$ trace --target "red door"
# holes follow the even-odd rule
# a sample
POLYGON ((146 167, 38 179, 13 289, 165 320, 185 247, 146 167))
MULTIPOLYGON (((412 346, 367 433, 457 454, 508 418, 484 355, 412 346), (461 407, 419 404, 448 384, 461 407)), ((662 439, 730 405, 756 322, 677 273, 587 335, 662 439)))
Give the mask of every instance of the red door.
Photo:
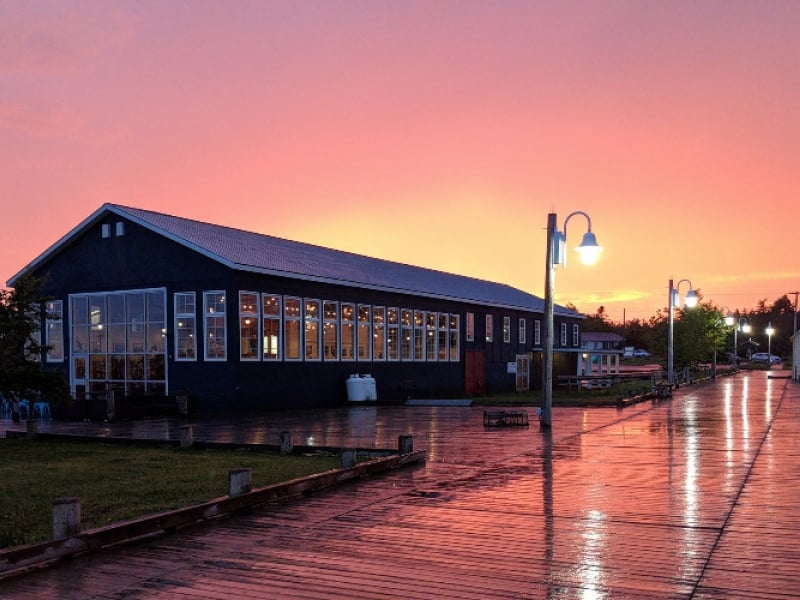
POLYGON ((476 396, 485 395, 487 391, 485 368, 485 356, 483 351, 477 350, 467 350, 465 354, 465 394, 469 396, 476 396))

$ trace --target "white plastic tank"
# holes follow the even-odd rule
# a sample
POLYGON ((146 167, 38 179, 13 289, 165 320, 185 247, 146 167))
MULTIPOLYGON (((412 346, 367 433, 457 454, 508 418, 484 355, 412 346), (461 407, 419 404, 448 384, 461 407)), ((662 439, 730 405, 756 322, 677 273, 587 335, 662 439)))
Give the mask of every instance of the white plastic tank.
POLYGON ((377 399, 376 382, 375 378, 370 375, 372 374, 363 374, 361 379, 364 383, 365 391, 365 400, 372 401, 378 400, 377 399))
POLYGON ((346 381, 347 397, 348 401, 355 402, 362 402, 366 400, 366 388, 364 380, 357 374, 351 374, 346 381))

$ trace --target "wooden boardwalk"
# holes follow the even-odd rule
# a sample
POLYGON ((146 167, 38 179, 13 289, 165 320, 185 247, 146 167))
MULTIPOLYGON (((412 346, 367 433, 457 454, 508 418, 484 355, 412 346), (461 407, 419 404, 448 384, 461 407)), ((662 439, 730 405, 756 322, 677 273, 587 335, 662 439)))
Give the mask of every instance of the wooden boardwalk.
MULTIPOLYGON (((543 432, 533 420, 530 428, 483 428, 483 407, 367 407, 314 414, 275 415, 241 422, 207 421, 195 424, 196 439, 273 443, 282 430, 326 446, 396 447, 398 434, 414 434, 415 448, 427 450, 428 463, 354 483, 298 501, 76 559, 0 583, 0 597, 38 599, 275 599, 401 598, 486 599, 786 599, 800 596, 800 512, 796 508, 800 478, 800 386, 786 379, 768 379, 764 372, 754 372, 678 389, 673 398, 624 408, 554 409, 552 433, 543 432)), ((176 422, 154 422, 116 425, 52 424, 53 431, 177 438, 176 422)))

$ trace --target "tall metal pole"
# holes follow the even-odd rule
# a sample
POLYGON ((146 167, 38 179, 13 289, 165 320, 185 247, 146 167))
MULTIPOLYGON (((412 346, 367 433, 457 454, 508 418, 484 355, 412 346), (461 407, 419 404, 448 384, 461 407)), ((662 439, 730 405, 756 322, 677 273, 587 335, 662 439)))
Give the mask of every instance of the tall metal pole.
POLYGON ((673 279, 670 277, 669 284, 668 317, 668 337, 667 360, 667 383, 674 384, 673 359, 673 347, 674 325, 674 318, 673 314, 674 310, 674 294, 673 279))
POLYGON ((734 371, 738 371, 738 336, 739 322, 736 322, 734 329, 734 338, 733 359, 734 371))
POLYGON ((557 217, 556 213, 549 213, 547 223, 547 242, 544 297, 545 307, 544 323, 545 335, 543 352, 542 401, 540 420, 542 426, 551 428, 552 418, 553 362, 554 330, 554 279, 555 275, 553 261, 554 241, 557 224, 557 217))

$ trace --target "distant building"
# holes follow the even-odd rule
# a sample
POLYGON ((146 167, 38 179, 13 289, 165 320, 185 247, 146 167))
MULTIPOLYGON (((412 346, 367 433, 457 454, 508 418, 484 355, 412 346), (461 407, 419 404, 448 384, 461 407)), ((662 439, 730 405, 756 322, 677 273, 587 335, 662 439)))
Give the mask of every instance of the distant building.
POLYGON ((583 332, 581 347, 583 351, 577 362, 577 375, 590 375, 597 374, 618 373, 620 369, 620 358, 623 353, 622 343, 624 339, 621 335, 611 332, 583 332))
MULTIPOLYGON (((540 386, 541 378, 543 299, 509 286, 134 208, 106 203, 9 280, 10 287, 23 274, 45 277, 45 292, 53 298, 46 312, 59 318, 41 321, 50 350, 43 358, 45 367, 64 371, 74 397, 87 407, 113 391, 121 413, 127 405, 168 405, 179 391, 186 391, 195 410, 225 412, 333 406, 347 402, 346 380, 353 374, 369 374, 375 379, 378 400, 399 401, 411 397, 459 397, 540 386)), ((580 351, 580 314, 557 305, 555 312, 555 371, 572 374, 580 351)))

